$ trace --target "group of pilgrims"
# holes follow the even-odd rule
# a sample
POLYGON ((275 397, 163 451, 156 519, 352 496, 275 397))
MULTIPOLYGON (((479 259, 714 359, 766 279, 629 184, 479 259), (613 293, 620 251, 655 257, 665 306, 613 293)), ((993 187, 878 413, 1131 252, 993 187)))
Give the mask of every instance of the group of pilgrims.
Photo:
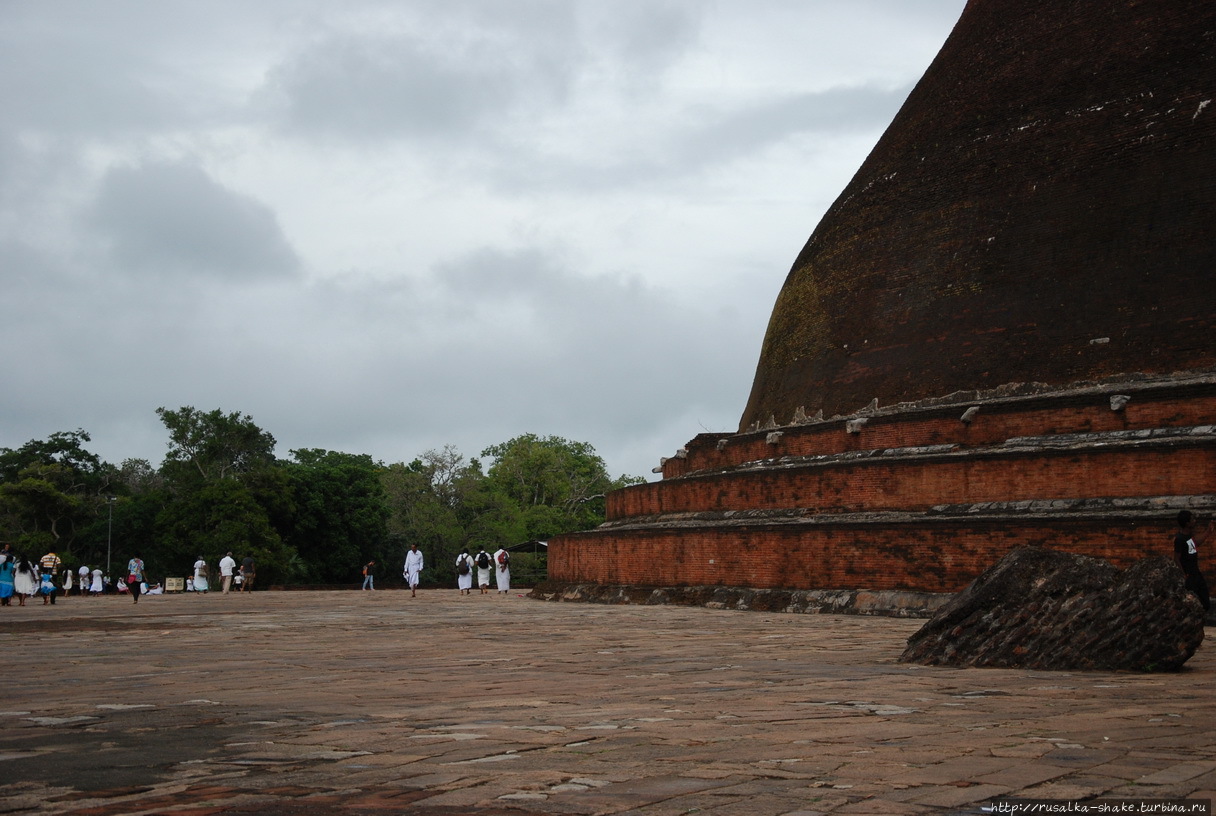
MULTIPOLYGON (((470 555, 468 548, 462 550, 455 562, 458 589, 462 595, 471 594, 475 577, 481 594, 488 594, 492 575, 498 593, 503 594, 510 591, 510 553, 501 547, 492 556, 482 547, 476 555, 470 555)), ((415 598, 421 572, 424 567, 424 557, 415 544, 411 544, 403 565, 403 576, 415 598)), ((364 568, 364 589, 369 589, 370 568, 374 567, 374 561, 364 568)))
MULTIPOLYGON (((52 551, 35 562, 11 551, 7 544, 0 553, 0 605, 9 606, 14 596, 22 607, 30 597, 41 595, 45 604, 53 604, 61 588, 65 596, 72 593, 75 576, 78 595, 101 595, 111 591, 129 592, 137 604, 140 594, 158 594, 164 591, 160 584, 148 588, 144 574, 144 563, 137 557, 129 560, 127 581, 113 588, 101 569, 81 565, 78 570, 64 569, 60 583, 61 559, 52 551)), ((501 547, 492 556, 483 548, 474 556, 466 548, 456 557, 457 586, 461 594, 471 594, 475 576, 481 594, 488 594, 492 575, 499 594, 510 591, 510 553, 501 547)), ((234 582, 239 592, 251 588, 254 571, 251 557, 238 568, 230 553, 219 563, 224 594, 234 582)), ((403 575, 414 597, 424 563, 423 554, 412 543, 404 562, 403 575)), ((186 582, 186 591, 207 592, 210 586, 206 561, 200 555, 193 568, 193 574, 186 582)), ((374 589, 373 578, 375 561, 364 567, 364 589, 374 589)))
POLYGON ((483 548, 474 556, 470 556, 467 547, 458 555, 456 561, 457 584, 461 594, 471 594, 473 577, 475 572, 480 594, 488 594, 491 573, 493 573, 498 593, 503 594, 510 591, 510 553, 501 547, 492 556, 483 548))
MULTIPOLYGON (((230 591, 248 591, 252 590, 255 574, 254 559, 247 555, 239 565, 233 557, 230 551, 219 561, 219 587, 225 595, 230 591)), ((187 577, 185 583, 185 591, 206 593, 212 588, 214 576, 203 556, 199 555, 193 566, 192 575, 187 577)))
POLYGON ((77 595, 99 596, 108 592, 129 592, 137 598, 139 594, 156 593, 159 587, 147 588, 143 582, 142 563, 138 558, 132 559, 129 569, 139 577, 141 593, 124 585, 114 586, 101 568, 82 565, 76 570, 66 569, 60 570, 63 562, 53 550, 35 562, 11 550, 11 546, 6 544, 0 552, 0 606, 10 606, 15 598, 19 606, 25 606, 27 600, 37 596, 42 597, 44 605, 54 604, 58 595, 69 596, 75 588, 77 595))

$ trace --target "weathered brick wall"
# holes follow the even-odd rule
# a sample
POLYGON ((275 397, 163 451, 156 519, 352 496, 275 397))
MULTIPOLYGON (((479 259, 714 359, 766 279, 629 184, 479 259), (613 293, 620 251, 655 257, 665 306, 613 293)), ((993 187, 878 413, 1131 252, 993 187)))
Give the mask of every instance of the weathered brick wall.
POLYGON ((548 567, 550 581, 651 586, 743 586, 757 588, 910 590, 926 592, 956 592, 1015 547, 1033 545, 1097 556, 1123 567, 1150 554, 1171 554, 1173 532, 1165 515, 1157 524, 1145 525, 1062 520, 1049 522, 968 524, 964 522, 873 525, 758 527, 733 529, 620 531, 607 535, 588 533, 563 536, 549 543, 548 567))
POLYGON ((945 408, 871 417, 857 434, 846 433, 845 420, 777 428, 781 435, 774 445, 766 442, 768 431, 734 435, 700 435, 687 445, 687 457, 667 459, 662 470, 665 480, 703 470, 714 470, 760 460, 789 456, 829 455, 849 451, 951 444, 977 446, 997 444, 1014 437, 1101 432, 1201 425, 1216 421, 1216 390, 1207 385, 1135 396, 1121 411, 1111 411, 1108 398, 1118 387, 1063 398, 1055 396, 993 404, 990 400, 956 404, 945 408), (984 406, 969 424, 960 421, 960 415, 971 403, 984 406), (724 449, 718 450, 718 440, 726 439, 724 449))
POLYGON ((789 427, 769 445, 764 434, 702 435, 691 441, 680 466, 696 469, 608 495, 608 522, 597 530, 555 538, 549 545, 549 579, 565 583, 658 586, 732 586, 779 589, 956 591, 1016 546, 1040 546, 1097 556, 1123 567, 1151 553, 1170 554, 1173 514, 1184 505, 1205 513, 1216 509, 1216 375, 1190 374, 1119 386, 1066 389, 1025 399, 973 400, 931 407, 915 406, 872 416, 859 433, 847 434, 839 421, 789 427), (1112 411, 1110 396, 1129 392, 1132 402, 1112 411), (968 425, 958 418, 972 404, 981 408, 968 425))
POLYGON ((1188 494, 1204 486, 1216 485, 1216 449, 1209 440, 1196 443, 1175 440, 1133 448, 1106 446, 1085 450, 1024 449, 1006 453, 998 449, 929 456, 872 458, 828 464, 735 471, 675 479, 629 488, 612 495, 610 521, 669 513, 807 508, 823 513, 893 511, 923 511, 940 504, 964 504, 1041 499, 1068 499, 1080 495, 1104 497, 1144 497, 1188 494))

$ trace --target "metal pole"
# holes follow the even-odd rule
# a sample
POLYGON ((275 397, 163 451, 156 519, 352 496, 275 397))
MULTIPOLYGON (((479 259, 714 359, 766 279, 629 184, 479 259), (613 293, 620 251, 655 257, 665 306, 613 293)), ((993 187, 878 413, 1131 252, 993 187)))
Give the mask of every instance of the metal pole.
POLYGON ((112 527, 112 510, 116 497, 107 497, 107 501, 109 513, 107 537, 107 567, 106 572, 107 576, 111 575, 112 527))

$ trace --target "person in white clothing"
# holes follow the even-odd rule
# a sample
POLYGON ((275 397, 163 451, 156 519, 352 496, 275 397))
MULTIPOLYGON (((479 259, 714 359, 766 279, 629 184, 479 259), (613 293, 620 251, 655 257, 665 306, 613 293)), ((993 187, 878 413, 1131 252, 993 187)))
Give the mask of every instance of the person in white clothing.
POLYGON ((510 555, 505 549, 501 548, 495 552, 493 557, 497 589, 500 594, 508 593, 510 588, 510 555))
POLYGON ((474 559, 477 567, 477 583, 481 594, 487 594, 491 579, 491 572, 493 568, 493 560, 483 545, 474 559))
POLYGON ((456 560, 456 568, 458 584, 458 588, 461 595, 471 594, 474 567, 474 563, 466 548, 461 553, 456 560))
POLYGON ((81 565, 78 570, 78 595, 85 596, 89 588, 90 571, 87 565, 81 565))
POLYGON ((232 552, 228 552, 219 564, 223 594, 228 594, 233 580, 233 575, 236 567, 236 563, 232 556, 232 552))
POLYGON ((209 588, 207 578, 207 566, 206 562, 200 554, 194 565, 193 584, 193 591, 203 592, 207 592, 209 588))
POLYGON ((14 591, 20 606, 25 606, 25 601, 39 592, 40 577, 37 565, 24 558, 17 558, 14 577, 14 591))
POLYGON ((103 572, 99 567, 92 570, 91 574, 90 595, 101 596, 104 592, 103 572))
POLYGON ((423 568, 423 555, 417 548, 416 544, 411 543, 410 548, 406 555, 403 572, 403 576, 406 580, 412 592, 412 597, 416 597, 416 590, 419 580, 420 573, 423 568))

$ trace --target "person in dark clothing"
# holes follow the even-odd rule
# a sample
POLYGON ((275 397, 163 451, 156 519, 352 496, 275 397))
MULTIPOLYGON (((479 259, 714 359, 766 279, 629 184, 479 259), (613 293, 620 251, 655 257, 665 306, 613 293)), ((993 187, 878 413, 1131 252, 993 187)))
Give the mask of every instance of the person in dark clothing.
POLYGON ((242 561, 240 569, 242 578, 241 591, 244 592, 252 591, 254 582, 256 575, 255 563, 252 556, 246 556, 242 561))
POLYGON ((364 578, 362 590, 374 590, 374 573, 376 564, 375 560, 370 560, 363 568, 363 574, 364 578))
POLYGON ((1177 517, 1178 531, 1174 538, 1174 559, 1185 575, 1185 587, 1195 593, 1206 611, 1210 609, 1210 597, 1206 582, 1199 568, 1198 553, 1198 545, 1206 542, 1212 531, 1212 524, 1210 520, 1201 539, 1195 531, 1196 523, 1194 516, 1189 510, 1181 510, 1177 517))

